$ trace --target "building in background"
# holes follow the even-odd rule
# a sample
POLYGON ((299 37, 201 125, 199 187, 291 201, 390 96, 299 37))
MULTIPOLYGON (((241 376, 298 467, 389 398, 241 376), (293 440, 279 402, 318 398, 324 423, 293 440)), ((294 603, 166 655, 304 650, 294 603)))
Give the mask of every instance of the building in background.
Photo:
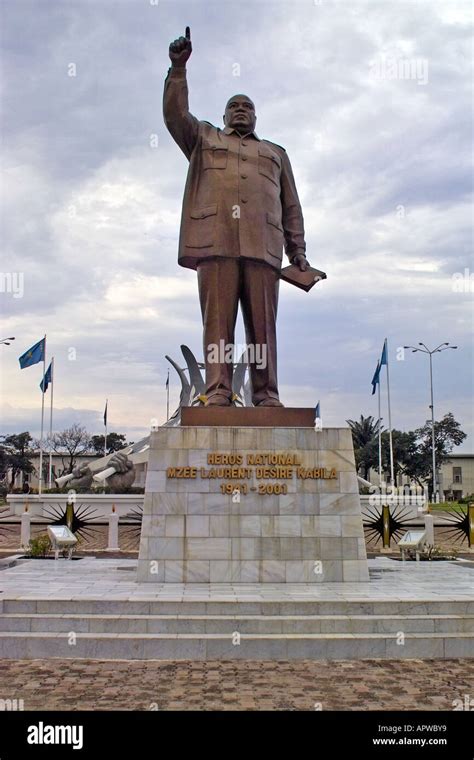
POLYGON ((467 454, 457 453, 452 455, 440 466, 440 491, 446 501, 454 501, 474 494, 474 454, 467 454))
MULTIPOLYGON (((466 453, 453 453, 441 465, 438 469, 438 475, 440 483, 440 498, 444 501, 454 501, 474 495, 474 454, 466 453)), ((371 468, 369 476, 370 483, 376 488, 379 484, 379 477, 377 469, 371 468)), ((398 477, 396 482, 398 486, 408 486, 412 483, 407 476, 398 477)), ((389 472, 383 472, 383 480, 387 483, 389 480, 389 472)), ((427 480, 426 484, 431 494, 431 479, 427 480)))

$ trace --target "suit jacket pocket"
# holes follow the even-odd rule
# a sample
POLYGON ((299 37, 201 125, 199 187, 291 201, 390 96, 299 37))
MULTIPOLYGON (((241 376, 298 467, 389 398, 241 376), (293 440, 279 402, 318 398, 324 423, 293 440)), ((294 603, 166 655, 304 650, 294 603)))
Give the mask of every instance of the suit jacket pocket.
POLYGON ((220 145, 213 145, 205 144, 202 148, 202 164, 203 170, 212 169, 226 169, 227 165, 228 149, 220 145))
POLYGON ((267 250, 272 256, 280 261, 282 260, 282 254, 284 238, 282 223, 279 217, 274 214, 267 212, 266 217, 266 244, 267 250))
POLYGON ((190 212, 190 217, 188 220, 185 238, 185 246, 188 248, 208 248, 213 246, 215 241, 215 227, 217 211, 217 204, 213 204, 208 206, 194 209, 190 212))
POLYGON ((264 146, 259 146, 258 167, 260 174, 272 181, 275 185, 280 186, 281 161, 277 154, 264 146))

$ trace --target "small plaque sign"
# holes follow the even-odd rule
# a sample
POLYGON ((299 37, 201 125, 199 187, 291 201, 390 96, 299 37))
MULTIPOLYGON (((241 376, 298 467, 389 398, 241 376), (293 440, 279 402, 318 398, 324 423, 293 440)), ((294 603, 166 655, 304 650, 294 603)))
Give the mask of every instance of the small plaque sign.
POLYGON ((70 529, 64 525, 55 525, 53 526, 48 526, 47 530, 53 544, 63 547, 67 547, 75 545, 77 543, 77 539, 70 529))
POLYGON ((426 531, 412 531, 407 532, 401 539, 398 543, 398 545, 404 548, 412 547, 416 547, 420 545, 426 538, 426 531))

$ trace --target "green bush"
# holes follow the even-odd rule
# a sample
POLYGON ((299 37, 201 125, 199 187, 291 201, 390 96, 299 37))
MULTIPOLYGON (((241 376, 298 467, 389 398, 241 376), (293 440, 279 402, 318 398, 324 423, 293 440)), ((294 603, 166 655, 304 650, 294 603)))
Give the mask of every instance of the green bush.
POLYGON ((28 556, 33 557, 46 557, 50 551, 52 547, 51 542, 47 534, 42 534, 37 537, 33 539, 30 539, 28 546, 26 548, 25 552, 28 556))

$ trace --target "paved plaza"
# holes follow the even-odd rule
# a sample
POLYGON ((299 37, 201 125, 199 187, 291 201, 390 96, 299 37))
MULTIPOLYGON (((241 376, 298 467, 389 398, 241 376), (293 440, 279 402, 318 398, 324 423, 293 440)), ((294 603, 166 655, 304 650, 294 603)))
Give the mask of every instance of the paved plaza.
POLYGON ((24 700, 24 710, 327 710, 452 710, 458 699, 465 705, 465 695, 474 696, 474 660, 360 660, 273 662, 192 662, 57 660, 0 661, 1 695, 24 700))
POLYGON ((86 558, 75 561, 59 560, 26 560, 13 567, 0 571, 0 599, 25 599, 32 598, 67 600, 97 600, 204 601, 248 602, 261 600, 278 602, 305 601, 357 601, 366 602, 389 601, 464 601, 471 604, 474 612, 474 562, 465 561, 449 562, 402 562, 381 557, 369 560, 370 582, 311 584, 307 583, 257 584, 235 584, 225 583, 207 584, 139 583, 135 582, 137 561, 132 559, 106 559, 86 558))
MULTIPOLYGON (((175 660, 87 659, 80 657, 0 660, 1 698, 23 699, 24 710, 419 710, 450 710, 474 698, 474 659, 454 657, 436 658, 349 659, 253 660, 175 660)), ((286 605, 316 602, 342 604, 393 603, 393 611, 403 602, 415 605, 412 611, 424 615, 429 605, 436 602, 461 604, 466 616, 474 612, 474 562, 401 563, 384 557, 369 560, 371 583, 287 584, 152 584, 135 582, 137 560, 88 558, 77 561, 30 560, 0 571, 0 600, 11 600, 16 604, 31 604, 30 600, 44 600, 43 605, 80 603, 83 607, 90 601, 122 604, 126 602, 201 603, 207 612, 211 603, 270 604, 273 612, 286 605)))

